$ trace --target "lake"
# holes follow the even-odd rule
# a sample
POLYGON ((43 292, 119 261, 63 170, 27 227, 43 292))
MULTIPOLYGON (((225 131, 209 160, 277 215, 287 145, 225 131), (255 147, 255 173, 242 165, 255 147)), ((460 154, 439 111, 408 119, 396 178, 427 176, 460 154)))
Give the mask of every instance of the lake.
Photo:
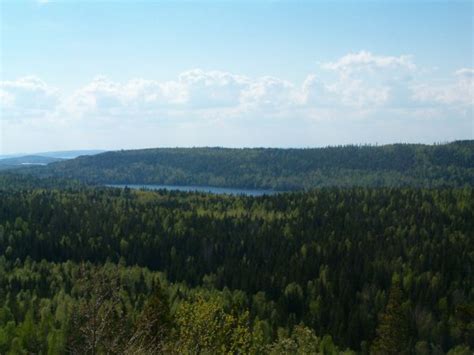
POLYGON ((222 187, 204 186, 191 186, 169 185, 138 184, 107 184, 106 186, 110 187, 114 187, 123 188, 127 187, 131 189, 166 190, 174 191, 195 192, 199 192, 217 194, 240 195, 255 196, 270 195, 280 193, 281 191, 268 190, 264 189, 251 189, 229 188, 222 187))

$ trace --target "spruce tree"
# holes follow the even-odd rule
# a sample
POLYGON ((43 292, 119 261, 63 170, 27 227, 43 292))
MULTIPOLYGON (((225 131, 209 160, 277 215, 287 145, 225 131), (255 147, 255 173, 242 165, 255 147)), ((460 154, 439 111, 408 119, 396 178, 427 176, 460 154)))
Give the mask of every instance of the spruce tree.
POLYGON ((403 295, 399 282, 395 280, 390 290, 388 302, 384 311, 379 318, 379 323, 376 332, 376 337, 371 348, 371 354, 399 354, 408 353, 409 343, 409 325, 407 317, 402 307, 403 295))

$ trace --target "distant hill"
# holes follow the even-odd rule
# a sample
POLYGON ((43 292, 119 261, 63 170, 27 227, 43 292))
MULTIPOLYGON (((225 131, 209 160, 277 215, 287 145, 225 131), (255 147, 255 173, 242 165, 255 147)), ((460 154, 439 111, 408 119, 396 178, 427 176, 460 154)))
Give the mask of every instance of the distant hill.
POLYGON ((105 152, 105 150, 72 150, 68 151, 61 151, 45 152, 39 153, 37 154, 43 156, 48 157, 52 157, 66 159, 73 159, 79 156, 83 156, 94 155, 99 154, 105 152))
POLYGON ((82 155, 93 155, 105 152, 105 150, 71 150, 67 151, 58 151, 42 152, 31 154, 16 154, 0 155, 0 160, 13 158, 17 158, 27 156, 35 156, 48 157, 66 159, 72 159, 82 155))
POLYGON ((105 150, 95 149, 84 149, 82 150, 65 150, 50 152, 44 152, 29 154, 12 154, 0 155, 0 160, 4 159, 17 158, 27 156, 38 156, 54 158, 69 159, 73 159, 79 156, 84 155, 93 155, 106 152, 105 150))
POLYGON ((27 155, 29 156, 24 156, 9 158, 0 159, 0 170, 12 169, 19 168, 27 166, 39 166, 37 165, 43 166, 55 162, 61 161, 64 159, 58 158, 50 157, 34 155, 27 155))
POLYGON ((18 154, 8 155, 0 155, 0 170, 4 170, 17 169, 28 166, 41 166, 60 161, 68 159, 73 159, 79 156, 93 155, 105 152, 104 150, 76 150, 74 151, 61 151, 45 152, 27 155, 18 154))
POLYGON ((88 183, 202 185, 248 188, 267 188, 281 190, 292 190, 328 186, 410 186, 429 187, 474 185, 474 140, 468 140, 439 145, 399 144, 379 146, 345 146, 321 148, 301 149, 248 148, 240 149, 218 148, 164 148, 137 150, 114 151, 91 156, 82 156, 72 160, 56 162, 44 167, 25 169, 28 173, 43 177, 75 178, 88 183))

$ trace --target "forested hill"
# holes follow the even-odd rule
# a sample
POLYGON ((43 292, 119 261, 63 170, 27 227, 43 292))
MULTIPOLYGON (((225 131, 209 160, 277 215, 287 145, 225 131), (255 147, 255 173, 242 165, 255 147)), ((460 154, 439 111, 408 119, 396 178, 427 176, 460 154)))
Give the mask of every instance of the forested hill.
POLYGON ((474 139, 438 145, 400 144, 380 146, 346 146, 305 149, 282 149, 260 148, 231 149, 227 148, 164 148, 108 152, 93 156, 84 156, 71 160, 54 163, 47 166, 26 169, 38 176, 51 176, 65 178, 73 178, 92 183, 164 184, 187 185, 204 185, 249 188, 269 188, 279 190, 289 190, 329 186, 406 186, 429 187, 474 185, 474 139))

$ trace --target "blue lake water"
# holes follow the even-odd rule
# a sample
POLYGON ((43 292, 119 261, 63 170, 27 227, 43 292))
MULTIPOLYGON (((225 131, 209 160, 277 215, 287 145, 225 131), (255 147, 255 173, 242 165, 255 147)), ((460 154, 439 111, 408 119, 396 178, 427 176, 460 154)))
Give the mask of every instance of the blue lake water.
POLYGON ((255 196, 270 195, 275 194, 281 192, 279 191, 260 189, 250 189, 228 188, 223 187, 201 186, 191 186, 169 185, 136 184, 107 184, 106 186, 110 187, 114 187, 123 188, 127 187, 131 189, 138 189, 159 190, 161 189, 173 191, 196 192, 200 192, 218 194, 240 195, 255 196))

